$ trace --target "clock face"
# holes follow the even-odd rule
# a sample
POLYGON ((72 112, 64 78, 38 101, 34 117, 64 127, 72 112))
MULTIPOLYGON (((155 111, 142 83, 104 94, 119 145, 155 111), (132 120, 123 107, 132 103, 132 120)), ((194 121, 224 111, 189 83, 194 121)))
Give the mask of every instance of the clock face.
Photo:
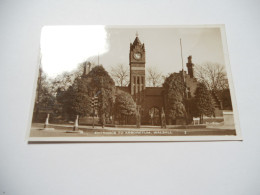
POLYGON ((134 58, 137 60, 141 59, 141 53, 134 53, 134 58))

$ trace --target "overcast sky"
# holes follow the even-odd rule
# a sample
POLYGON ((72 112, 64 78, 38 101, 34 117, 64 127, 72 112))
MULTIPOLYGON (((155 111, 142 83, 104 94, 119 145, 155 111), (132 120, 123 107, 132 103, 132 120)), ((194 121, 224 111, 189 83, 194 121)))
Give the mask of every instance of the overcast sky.
POLYGON ((219 28, 177 28, 161 26, 162 27, 139 27, 141 26, 133 27, 85 26, 47 26, 42 29, 41 42, 42 64, 43 69, 48 75, 53 77, 65 71, 70 71, 76 68, 78 64, 86 60, 98 62, 97 57, 99 53, 99 62, 107 69, 111 66, 119 64, 129 65, 129 50, 130 42, 134 41, 137 32, 141 42, 145 44, 146 54, 146 66, 150 66, 157 67, 163 74, 167 74, 171 72, 177 72, 182 69, 180 42, 182 38, 183 55, 185 70, 188 56, 192 54, 193 64, 204 64, 208 62, 221 64, 224 65, 224 56, 220 30, 219 28))

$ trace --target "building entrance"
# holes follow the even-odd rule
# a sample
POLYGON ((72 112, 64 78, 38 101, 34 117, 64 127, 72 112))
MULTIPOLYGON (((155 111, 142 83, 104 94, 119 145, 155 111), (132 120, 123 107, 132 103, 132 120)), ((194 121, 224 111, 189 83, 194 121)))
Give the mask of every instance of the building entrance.
POLYGON ((160 124, 160 110, 158 108, 154 107, 153 107, 149 110, 149 114, 150 118, 149 123, 150 125, 154 125, 159 126, 160 124))

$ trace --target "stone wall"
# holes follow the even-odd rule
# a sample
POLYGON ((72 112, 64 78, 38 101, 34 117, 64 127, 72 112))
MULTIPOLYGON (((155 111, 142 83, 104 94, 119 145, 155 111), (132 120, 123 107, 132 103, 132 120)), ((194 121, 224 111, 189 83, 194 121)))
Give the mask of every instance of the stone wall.
POLYGON ((224 124, 226 126, 231 126, 235 124, 234 121, 233 111, 231 110, 225 110, 224 112, 223 110, 224 124))

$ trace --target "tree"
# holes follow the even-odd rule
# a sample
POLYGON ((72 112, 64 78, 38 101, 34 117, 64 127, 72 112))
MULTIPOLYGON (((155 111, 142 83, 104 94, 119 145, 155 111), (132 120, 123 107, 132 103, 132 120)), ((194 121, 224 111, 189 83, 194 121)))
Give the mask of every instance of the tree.
POLYGON ((164 110, 162 107, 161 114, 161 128, 166 128, 166 122, 164 110))
POLYGON ((52 92, 54 96, 56 94, 58 90, 65 91, 71 86, 72 86, 73 82, 74 82, 75 78, 73 78, 73 76, 71 72, 63 72, 63 73, 58 75, 54 78, 51 80, 52 88, 52 92))
POLYGON ((90 94, 91 92, 91 96, 97 96, 99 104, 98 105, 98 113, 102 126, 104 126, 107 120, 108 122, 113 111, 113 105, 115 101, 115 84, 113 80, 109 75, 107 71, 104 69, 102 65, 98 65, 93 68, 87 76, 86 78, 88 81, 88 89, 90 94))
POLYGON ((41 67, 39 70, 39 75, 37 85, 37 99, 36 101, 43 106, 49 106, 53 104, 54 102, 54 98, 51 94, 51 85, 47 76, 44 71, 43 71, 41 67))
POLYGON ((221 97, 223 105, 223 109, 227 110, 231 110, 233 109, 232 106, 230 91, 229 89, 224 89, 221 94, 221 97))
POLYGON ((123 64, 119 64, 110 68, 110 74, 113 79, 115 82, 117 86, 127 86, 129 83, 129 70, 128 66, 124 66, 123 64))
POLYGON ((86 116, 91 113, 91 99, 89 95, 88 84, 88 82, 86 78, 82 77, 83 78, 76 78, 74 82, 68 89, 64 91, 63 89, 58 89, 56 97, 58 102, 61 103, 63 112, 63 117, 67 118, 67 119, 71 120, 75 118, 75 115, 80 115, 78 116, 82 117, 86 116))
POLYGON ((91 113, 91 99, 89 95, 88 87, 88 83, 87 79, 83 77, 84 78, 77 78, 72 86, 72 94, 68 96, 71 97, 71 108, 74 115, 79 115, 80 117, 85 116, 86 116, 91 113))
POLYGON ((130 94, 120 90, 118 90, 116 95, 115 102, 115 106, 114 108, 116 112, 116 116, 121 122, 123 119, 126 124, 127 122, 127 118, 136 114, 136 104, 133 99, 131 95, 130 94))
POLYGON ((197 65, 195 71, 196 78, 197 78, 199 82, 204 83, 209 90, 221 90, 229 88, 226 73, 224 68, 222 65, 218 64, 206 63, 208 64, 201 65, 197 65))
POLYGON ((166 78, 164 83, 163 86, 165 90, 166 100, 166 111, 170 120, 170 121, 174 121, 176 124, 176 119, 185 118, 186 116, 186 111, 184 103, 184 99, 185 85, 181 74, 176 73, 172 73, 174 74, 171 74, 166 78))
POLYGON ((202 66, 196 66, 195 73, 197 78, 199 82, 204 83, 208 89, 215 92, 218 96, 222 102, 224 110, 225 109, 232 109, 232 105, 231 101, 230 92, 228 81, 225 69, 222 65, 218 64, 206 63, 208 64, 206 64, 202 66))
POLYGON ((51 88, 53 95, 57 95, 56 94, 58 90, 58 89, 62 91, 66 91, 70 86, 72 86, 75 80, 76 79, 82 76, 84 68, 84 64, 87 62, 82 62, 84 63, 80 63, 76 69, 72 71, 68 72, 64 72, 58 75, 53 79, 51 79, 51 88))
POLYGON ((71 86, 66 90, 64 90, 60 88, 58 88, 56 95, 56 99, 59 104, 60 104, 61 108, 61 115, 63 119, 68 120, 73 120, 75 115, 72 109, 72 100, 74 92, 73 87, 71 86))
POLYGON ((162 85, 163 81, 163 77, 161 72, 159 71, 158 70, 156 67, 148 67, 147 72, 148 73, 147 78, 147 82, 148 80, 147 86, 157 87, 162 85))
POLYGON ((40 110, 43 110, 47 112, 52 111, 53 108, 55 103, 55 97, 52 95, 51 90, 51 85, 47 76, 40 66, 39 70, 39 74, 37 82, 36 96, 34 109, 34 113, 33 120, 35 121, 39 120, 39 114, 40 110))
POLYGON ((58 75, 53 79, 51 79, 51 86, 52 94, 57 97, 56 98, 60 106, 62 111, 61 112, 62 117, 66 119, 67 120, 71 120, 75 118, 75 115, 80 115, 80 117, 85 116, 89 111, 89 109, 87 105, 83 105, 89 103, 89 97, 85 95, 89 95, 86 86, 88 85, 87 80, 82 77, 84 69, 84 67, 87 62, 87 61, 84 62, 80 63, 77 68, 69 72, 62 72, 64 73, 58 75), (81 102, 85 99, 85 102, 81 103, 81 102))
POLYGON ((195 98, 196 110, 198 113, 197 113, 200 117, 200 122, 202 125, 203 121, 203 116, 205 115, 210 117, 210 116, 214 115, 214 106, 212 98, 210 91, 209 91, 204 83, 199 83, 196 90, 195 94, 195 98))

